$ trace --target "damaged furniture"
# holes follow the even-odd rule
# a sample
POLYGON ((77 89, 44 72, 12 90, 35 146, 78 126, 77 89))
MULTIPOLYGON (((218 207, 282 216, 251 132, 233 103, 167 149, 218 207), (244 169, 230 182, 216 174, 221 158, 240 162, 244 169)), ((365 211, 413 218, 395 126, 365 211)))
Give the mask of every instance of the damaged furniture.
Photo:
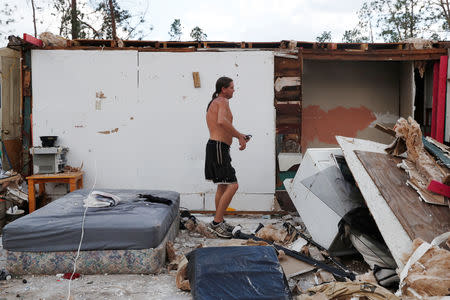
POLYGON ((346 164, 342 164, 343 157, 341 149, 337 148, 312 148, 307 150, 296 175, 293 181, 287 179, 284 183, 289 194, 298 212, 315 242, 337 255, 342 255, 349 254, 341 244, 338 232, 338 225, 343 216, 353 209, 363 205, 363 199, 357 188, 344 177, 346 164))
MULTIPOLYGON (((102 191, 118 196, 121 200, 116 206, 108 207, 87 208, 84 226, 84 237, 82 242, 80 255, 77 261, 77 272, 84 274, 146 274, 158 272, 165 261, 165 250, 167 241, 173 240, 177 234, 179 225, 179 193, 168 191, 136 190, 114 190, 106 189, 102 191), (147 202, 138 194, 149 194, 172 201, 171 205, 147 202)), ((73 268, 74 261, 80 241, 82 223, 84 210, 83 201, 89 194, 89 190, 78 190, 62 197, 40 209, 7 225, 3 230, 3 246, 7 251, 7 270, 13 274, 53 274, 70 272, 73 268)))
POLYGON ((83 176, 84 172, 80 171, 76 172, 53 174, 36 174, 25 178, 28 180, 29 209, 29 214, 36 210, 35 188, 34 184, 39 184, 39 194, 45 193, 45 183, 55 182, 58 183, 65 183, 69 184, 70 188, 70 192, 83 188, 83 176))

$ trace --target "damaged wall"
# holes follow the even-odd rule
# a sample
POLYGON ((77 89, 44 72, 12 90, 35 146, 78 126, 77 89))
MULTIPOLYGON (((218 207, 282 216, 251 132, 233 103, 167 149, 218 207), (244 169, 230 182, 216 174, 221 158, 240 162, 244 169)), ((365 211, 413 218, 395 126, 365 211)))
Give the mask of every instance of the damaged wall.
MULTIPOLYGON (((21 136, 21 96, 20 87, 21 83, 20 70, 20 52, 3 47, 0 51, 0 103, 1 137, 4 143, 9 159, 9 161, 4 154, 2 156, 2 163, 4 170, 8 170, 12 167, 15 171, 20 171, 22 149, 21 136), (12 166, 8 164, 10 160, 12 166)), ((2 146, 1 153, 5 152, 2 146)))
MULTIPOLYGON (((384 143, 388 143, 393 139, 373 127, 378 122, 392 127, 398 118, 401 110, 401 103, 406 102, 407 97, 406 93, 401 93, 400 78, 405 78, 400 63, 396 62, 352 62, 318 61, 304 60, 303 87, 302 136, 302 152, 311 147, 326 147, 335 146, 337 143, 334 137, 338 135, 368 139, 384 143)), ((406 88, 408 80, 414 79, 408 75, 404 84, 406 88)), ((413 103, 413 97, 409 103, 413 103)), ((405 111, 411 108, 404 108, 405 111)))
POLYGON ((217 78, 226 75, 235 80, 235 95, 230 102, 236 128, 254 136, 244 152, 239 151, 237 141, 232 145, 231 154, 240 184, 238 194, 230 205, 235 209, 256 210, 270 210, 273 204, 275 168, 275 119, 273 82, 274 74, 273 52, 185 53, 118 51, 32 50, 33 82, 33 140, 35 145, 40 145, 39 135, 59 135, 57 144, 69 146, 68 163, 73 166, 84 164, 86 188, 91 188, 96 175, 96 188, 109 187, 119 188, 168 189, 182 193, 182 206, 193 209, 210 209, 214 204, 214 185, 204 180, 204 150, 209 135, 205 121, 206 107, 211 98, 217 78), (193 72, 199 72, 200 88, 194 88, 193 72), (256 106, 259 113, 254 113, 256 106))

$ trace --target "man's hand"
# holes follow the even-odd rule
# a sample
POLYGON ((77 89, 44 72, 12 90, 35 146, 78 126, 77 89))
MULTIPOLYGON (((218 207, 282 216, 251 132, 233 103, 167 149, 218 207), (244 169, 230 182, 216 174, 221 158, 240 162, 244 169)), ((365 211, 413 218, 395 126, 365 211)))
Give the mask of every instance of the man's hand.
POLYGON ((240 134, 238 139, 239 139, 240 148, 238 149, 242 151, 243 150, 246 148, 247 138, 246 140, 246 135, 242 134, 240 134))

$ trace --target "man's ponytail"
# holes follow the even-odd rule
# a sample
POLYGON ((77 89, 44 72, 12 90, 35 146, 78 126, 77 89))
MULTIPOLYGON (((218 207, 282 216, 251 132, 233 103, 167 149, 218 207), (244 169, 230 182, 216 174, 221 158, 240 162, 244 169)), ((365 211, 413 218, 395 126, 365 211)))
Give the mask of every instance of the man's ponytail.
POLYGON ((216 85, 216 89, 214 93, 212 94, 212 98, 207 107, 207 112, 213 100, 217 98, 222 91, 222 88, 228 88, 233 81, 231 78, 227 77, 221 77, 217 80, 216 85))

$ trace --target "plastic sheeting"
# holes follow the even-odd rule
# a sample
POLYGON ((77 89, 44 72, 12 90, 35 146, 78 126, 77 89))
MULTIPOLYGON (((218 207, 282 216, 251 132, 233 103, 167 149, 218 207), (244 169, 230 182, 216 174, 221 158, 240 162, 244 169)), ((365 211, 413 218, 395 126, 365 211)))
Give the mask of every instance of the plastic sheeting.
POLYGON ((255 299, 292 299, 286 279, 277 257, 277 252, 273 247, 259 246, 247 246, 245 247, 212 247, 196 249, 187 255, 188 262, 187 273, 191 288, 191 292, 195 300, 212 299, 244 299, 248 300, 255 299))

